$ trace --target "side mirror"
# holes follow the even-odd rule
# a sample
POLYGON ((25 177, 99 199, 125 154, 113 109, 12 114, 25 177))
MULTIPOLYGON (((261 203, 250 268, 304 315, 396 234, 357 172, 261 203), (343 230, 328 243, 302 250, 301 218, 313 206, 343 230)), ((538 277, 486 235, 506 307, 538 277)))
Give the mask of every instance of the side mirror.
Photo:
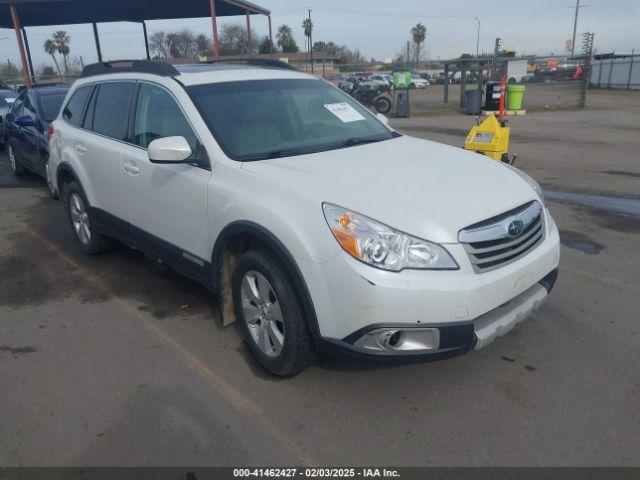
POLYGON ((377 113, 376 116, 380 122, 381 121, 384 125, 388 125, 389 124, 389 120, 387 116, 383 114, 379 113, 377 113))
POLYGON ((28 127, 35 126, 35 122, 33 118, 29 115, 23 115, 16 119, 15 122, 18 125, 22 127, 28 127))
POLYGON ((9 112, 4 116, 5 123, 8 123, 13 122, 15 117, 13 113, 9 112))
POLYGON ((148 154, 149 160, 153 163, 181 163, 192 155, 192 150, 186 139, 181 136, 171 136, 157 139, 151 142, 148 147, 148 154))

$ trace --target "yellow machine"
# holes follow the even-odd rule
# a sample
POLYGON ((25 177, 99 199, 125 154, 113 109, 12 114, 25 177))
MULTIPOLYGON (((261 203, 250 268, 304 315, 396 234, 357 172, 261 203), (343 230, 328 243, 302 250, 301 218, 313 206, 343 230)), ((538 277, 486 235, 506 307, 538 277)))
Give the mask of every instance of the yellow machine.
POLYGON ((496 160, 511 164, 515 161, 515 156, 510 160, 508 154, 510 134, 510 128, 505 126, 505 122, 501 122, 493 115, 489 115, 486 119, 472 128, 465 140, 464 149, 473 151, 490 157, 496 160))

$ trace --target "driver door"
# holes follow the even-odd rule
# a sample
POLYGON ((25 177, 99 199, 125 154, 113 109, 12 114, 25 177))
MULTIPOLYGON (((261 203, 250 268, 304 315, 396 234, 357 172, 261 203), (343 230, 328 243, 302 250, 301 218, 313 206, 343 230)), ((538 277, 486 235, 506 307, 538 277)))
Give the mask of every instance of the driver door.
POLYGON ((196 157, 204 152, 201 143, 173 95, 162 86, 140 81, 135 101, 131 143, 123 149, 122 166, 125 192, 128 203, 128 220, 131 226, 131 236, 161 258, 179 267, 185 266, 197 275, 201 274, 208 275, 206 268, 210 260, 211 250, 207 209, 207 186, 212 172, 204 166, 196 166, 196 157), (154 139, 180 135, 187 140, 193 152, 193 163, 155 164, 149 161, 147 147, 154 139))

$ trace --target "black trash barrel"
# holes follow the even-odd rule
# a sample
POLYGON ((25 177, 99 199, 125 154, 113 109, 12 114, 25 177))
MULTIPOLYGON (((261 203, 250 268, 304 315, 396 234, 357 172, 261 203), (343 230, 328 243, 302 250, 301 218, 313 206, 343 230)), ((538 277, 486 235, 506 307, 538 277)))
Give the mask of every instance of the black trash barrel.
POLYGON ((491 111, 495 111, 499 110, 500 95, 501 85, 500 81, 488 81, 486 87, 485 110, 491 111))
POLYGON ((396 94, 395 116, 398 118, 405 118, 409 117, 409 100, 408 91, 399 90, 396 94))
POLYGON ((470 115, 480 115, 482 108, 482 92, 478 90, 473 90, 469 91, 466 91, 466 113, 470 115))

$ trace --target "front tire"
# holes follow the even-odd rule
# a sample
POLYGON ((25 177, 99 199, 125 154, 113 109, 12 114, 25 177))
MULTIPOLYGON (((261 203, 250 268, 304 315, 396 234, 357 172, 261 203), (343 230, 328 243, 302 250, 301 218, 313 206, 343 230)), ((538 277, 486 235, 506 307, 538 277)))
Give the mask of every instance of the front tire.
POLYGON ((10 142, 7 145, 9 161, 10 167, 13 174, 16 177, 24 175, 26 172, 26 168, 21 165, 17 159, 13 148, 10 142))
POLYGON ((295 375, 304 369, 313 360, 313 350, 302 307, 294 288, 292 281, 276 257, 267 250, 259 249, 245 252, 238 262, 232 280, 234 302, 237 318, 250 350, 261 365, 274 375, 285 377, 295 375))
POLYGON ((65 191, 65 202, 72 230, 78 241, 83 252, 90 255, 101 253, 111 249, 113 244, 111 239, 99 234, 95 231, 89 211, 89 204, 83 191, 79 184, 74 181, 69 184, 65 191))

